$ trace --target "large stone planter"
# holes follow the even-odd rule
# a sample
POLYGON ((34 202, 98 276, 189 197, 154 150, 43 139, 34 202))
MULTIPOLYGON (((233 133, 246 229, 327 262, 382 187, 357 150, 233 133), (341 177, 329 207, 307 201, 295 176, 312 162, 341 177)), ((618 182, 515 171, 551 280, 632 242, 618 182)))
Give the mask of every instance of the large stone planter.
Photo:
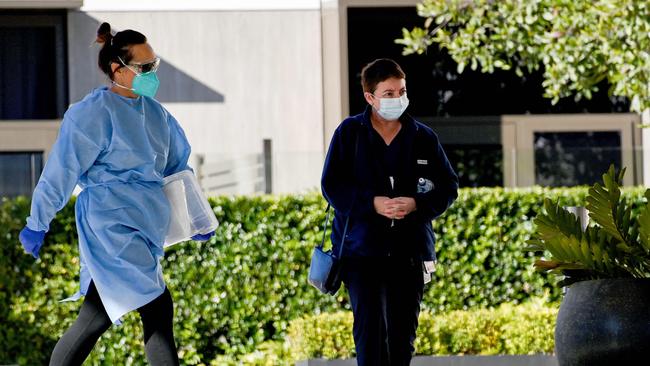
POLYGON ((650 279, 603 279, 577 282, 569 287, 559 310, 555 333, 555 348, 559 366, 646 365, 650 364, 650 279))

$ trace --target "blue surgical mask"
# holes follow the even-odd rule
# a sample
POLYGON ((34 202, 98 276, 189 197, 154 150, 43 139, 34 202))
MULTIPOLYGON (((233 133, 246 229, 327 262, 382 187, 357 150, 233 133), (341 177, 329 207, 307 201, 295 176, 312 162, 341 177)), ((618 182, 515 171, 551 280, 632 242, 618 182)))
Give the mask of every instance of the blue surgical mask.
POLYGON ((398 98, 380 98, 380 107, 377 111, 380 116, 384 119, 390 121, 399 119, 409 105, 409 100, 405 94, 398 98))

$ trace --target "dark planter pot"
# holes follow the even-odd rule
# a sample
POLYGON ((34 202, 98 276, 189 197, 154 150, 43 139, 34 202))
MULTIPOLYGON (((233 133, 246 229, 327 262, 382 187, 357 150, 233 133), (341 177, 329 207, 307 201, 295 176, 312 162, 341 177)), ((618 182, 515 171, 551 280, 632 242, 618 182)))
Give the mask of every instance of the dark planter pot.
POLYGON ((555 348, 559 366, 648 365, 650 356, 650 279, 603 279, 578 282, 569 287, 559 310, 555 332, 555 348))

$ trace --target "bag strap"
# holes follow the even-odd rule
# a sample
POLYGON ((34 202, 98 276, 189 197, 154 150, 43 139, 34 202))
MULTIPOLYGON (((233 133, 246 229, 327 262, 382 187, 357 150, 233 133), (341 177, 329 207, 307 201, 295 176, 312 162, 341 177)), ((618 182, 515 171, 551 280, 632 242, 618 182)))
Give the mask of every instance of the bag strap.
MULTIPOLYGON (((330 210, 331 206, 329 203, 326 210, 327 214, 326 213, 326 218, 323 229, 323 235, 322 240, 318 248, 322 249, 324 247, 328 225, 329 224, 330 210)), ((346 220, 346 223, 344 229, 342 238, 342 242, 339 250, 338 257, 339 259, 342 252, 342 248, 345 241, 345 235, 346 237, 350 217, 348 216, 346 220)))
POLYGON ((340 243, 338 254, 337 254, 336 258, 341 258, 342 255, 345 242, 345 238, 346 238, 348 226, 350 218, 350 216, 348 216, 346 220, 346 223, 344 229, 343 234, 341 238, 341 245, 340 243))
MULTIPOLYGON (((328 203, 326 211, 326 219, 324 224, 323 233, 323 237, 321 242, 318 246, 321 250, 324 246, 326 237, 327 230, 329 222, 330 212, 331 205, 328 203)), ((346 238, 350 217, 351 216, 347 216, 345 224, 343 234, 341 238, 341 244, 339 247, 337 258, 341 258, 345 241, 345 236, 346 238)), ((353 162, 353 171, 355 170, 354 167, 356 164, 356 160, 357 156, 358 148, 359 137, 360 131, 357 131, 355 142, 355 148, 353 162)), ((355 191, 353 202, 356 200, 357 191, 355 191)))
POLYGON ((321 243, 318 245, 316 246, 322 250, 323 246, 324 247, 327 231, 328 226, 329 222, 330 212, 330 204, 327 205, 326 214, 326 218, 323 227, 323 235, 321 243))

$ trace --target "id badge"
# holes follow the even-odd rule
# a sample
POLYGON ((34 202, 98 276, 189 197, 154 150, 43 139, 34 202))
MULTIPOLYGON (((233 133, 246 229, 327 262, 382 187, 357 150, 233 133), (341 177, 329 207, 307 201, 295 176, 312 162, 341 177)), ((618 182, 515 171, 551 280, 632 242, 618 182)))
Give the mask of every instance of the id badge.
POLYGON ((424 261, 423 264, 423 276, 424 284, 430 283, 432 278, 431 273, 435 272, 436 262, 434 261, 424 261))
POLYGON ((417 188, 417 193, 427 193, 434 189, 434 183, 430 180, 422 177, 418 179, 417 188))
POLYGON ((426 284, 430 282, 431 282, 431 274, 427 273, 423 273, 423 283, 426 284))

